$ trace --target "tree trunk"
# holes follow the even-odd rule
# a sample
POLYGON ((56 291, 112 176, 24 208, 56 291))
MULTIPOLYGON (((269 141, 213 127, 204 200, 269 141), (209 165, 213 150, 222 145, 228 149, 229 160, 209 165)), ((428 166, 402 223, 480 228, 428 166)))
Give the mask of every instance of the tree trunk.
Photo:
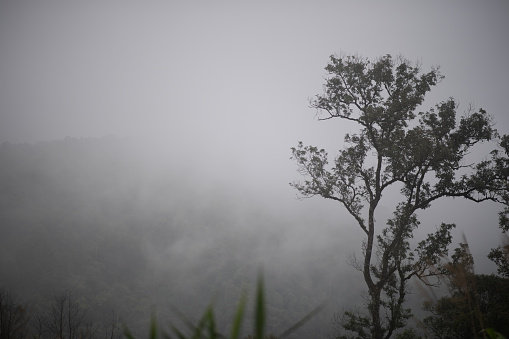
POLYGON ((372 322, 372 339, 383 339, 383 334, 380 317, 380 308, 381 304, 380 299, 381 288, 375 288, 370 290, 371 304, 369 309, 371 314, 372 322))

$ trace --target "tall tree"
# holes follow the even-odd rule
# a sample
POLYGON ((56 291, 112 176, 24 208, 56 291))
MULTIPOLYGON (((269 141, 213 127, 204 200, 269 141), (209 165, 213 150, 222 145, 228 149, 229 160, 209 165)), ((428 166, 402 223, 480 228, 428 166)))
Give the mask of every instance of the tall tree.
POLYGON ((452 98, 438 104, 426 112, 416 112, 417 107, 423 103, 426 93, 443 78, 437 67, 421 74, 420 66, 401 57, 395 58, 387 55, 372 61, 358 56, 332 56, 326 70, 329 74, 322 94, 311 100, 311 106, 317 109, 319 120, 341 119, 356 123, 360 129, 358 133, 345 136, 345 146, 334 159, 332 166, 328 166, 329 157, 326 151, 313 146, 304 146, 302 142, 292 149, 292 157, 297 163, 299 172, 306 177, 305 181, 290 184, 304 197, 318 196, 338 202, 354 219, 366 237, 362 245, 363 262, 353 261, 354 266, 362 272, 368 291, 367 314, 346 312, 345 329, 356 332, 359 337, 390 338, 396 329, 403 327, 410 316, 410 310, 403 307, 408 291, 409 280, 413 277, 423 279, 435 275, 433 267, 439 264, 441 256, 447 254, 447 248, 451 241, 450 230, 456 225, 443 223, 415 248, 411 248, 409 241, 419 224, 416 212, 429 208, 438 199, 448 197, 461 197, 477 202, 488 200, 499 201, 503 181, 492 158, 475 163, 465 162, 465 158, 476 144, 499 137, 489 115, 483 110, 471 111, 456 122, 457 103, 452 98), (401 200, 395 207, 392 218, 383 223, 376 223, 375 214, 384 194, 391 187, 400 188, 401 200))

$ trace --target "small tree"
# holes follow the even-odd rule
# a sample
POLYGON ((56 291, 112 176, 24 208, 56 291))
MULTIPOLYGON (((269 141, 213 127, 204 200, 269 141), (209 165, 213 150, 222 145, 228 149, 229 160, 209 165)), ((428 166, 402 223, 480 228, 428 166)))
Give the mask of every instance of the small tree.
POLYGON ((113 339, 121 337, 121 331, 120 320, 118 316, 115 312, 112 312, 109 318, 104 318, 103 323, 103 331, 105 339, 113 339))
POLYGON ((438 338, 487 338, 486 330, 490 328, 506 335, 509 334, 509 279, 503 276, 475 274, 474 269, 474 261, 467 244, 463 243, 456 249, 451 262, 443 265, 447 273, 446 278, 451 296, 442 297, 435 302, 429 301, 424 304, 424 309, 433 314, 424 319, 424 323, 434 336, 438 338))
POLYGON ((455 225, 443 223, 413 250, 408 242, 419 223, 415 212, 429 208, 434 201, 446 197, 463 197, 472 201, 499 200, 503 182, 493 158, 472 164, 463 160, 475 144, 498 137, 485 110, 469 113, 456 123, 456 103, 452 98, 425 112, 415 113, 416 108, 421 105, 427 92, 443 78, 437 67, 421 75, 419 66, 400 57, 395 59, 388 55, 373 61, 356 56, 332 56, 326 69, 330 76, 326 79, 325 92, 311 100, 311 106, 317 109, 319 120, 341 119, 355 123, 361 128, 358 133, 344 136, 346 147, 337 154, 332 166, 328 167, 329 157, 325 150, 300 144, 291 150, 299 170, 307 179, 303 182, 295 182, 291 184, 304 197, 318 196, 338 202, 354 219, 366 237, 362 245, 363 262, 352 261, 353 265, 361 271, 368 289, 367 314, 347 313, 344 327, 361 337, 388 338, 399 328, 403 327, 411 314, 404 306, 409 281, 413 276, 422 279, 435 275, 434 267, 439 264, 441 257, 447 254, 447 248, 451 241, 450 231, 455 225), (375 214, 385 192, 395 185, 400 189, 402 200, 395 206, 393 217, 384 224, 375 223, 375 214))
POLYGON ((89 330, 86 326, 82 328, 84 318, 86 311, 78 302, 70 291, 64 291, 66 292, 54 296, 51 306, 51 310, 46 320, 47 322, 46 327, 53 337, 62 339, 65 338, 71 339, 81 337, 89 337, 79 332, 84 329, 89 330))
POLYGON ((0 339, 21 338, 26 336, 27 332, 27 324, 30 318, 26 305, 20 304, 12 293, 4 287, 0 287, 0 339))

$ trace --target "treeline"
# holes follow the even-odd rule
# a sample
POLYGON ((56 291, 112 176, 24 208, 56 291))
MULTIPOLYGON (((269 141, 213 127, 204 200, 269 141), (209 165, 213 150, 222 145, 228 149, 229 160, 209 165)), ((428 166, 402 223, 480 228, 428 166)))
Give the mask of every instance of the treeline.
POLYGON ((0 290, 0 338, 4 339, 21 338, 99 338, 113 339, 122 337, 121 325, 118 317, 113 311, 109 317, 100 317, 89 312, 80 300, 70 291, 66 291, 53 297, 49 305, 44 308, 40 305, 32 306, 22 303, 15 294, 3 287, 0 290))

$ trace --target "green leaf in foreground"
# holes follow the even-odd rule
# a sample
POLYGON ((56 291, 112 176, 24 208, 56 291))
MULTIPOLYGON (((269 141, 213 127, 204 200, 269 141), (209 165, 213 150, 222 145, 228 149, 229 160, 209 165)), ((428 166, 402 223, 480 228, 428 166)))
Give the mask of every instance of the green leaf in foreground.
POLYGON ((496 331, 492 328, 488 328, 482 331, 489 335, 487 336, 491 339, 505 339, 505 336, 500 333, 496 331))
POLYGON ((264 274, 260 273, 258 278, 256 298, 255 315, 255 339, 262 339, 263 337, 265 321, 265 309, 264 292, 263 275, 264 274))
POLYGON ((240 298, 235 314, 231 333, 231 339, 238 339, 240 335, 241 327, 244 315, 246 305, 247 301, 247 298, 245 293, 243 293, 240 298))
MULTIPOLYGON (((192 334, 186 335, 173 324, 170 324, 171 333, 159 332, 164 339, 217 339, 221 338, 240 339, 240 336, 247 303, 247 294, 243 293, 240 298, 234 316, 230 338, 217 332, 213 308, 212 306, 208 306, 197 324, 193 323, 182 314, 178 310, 174 309, 190 332, 192 334)), ((265 306, 264 276, 260 273, 258 279, 255 298, 254 302, 254 339, 274 338, 274 336, 264 337, 266 315, 265 306)), ((299 321, 281 334, 278 338, 286 337, 294 332, 313 317, 325 307, 325 302, 306 315, 299 321)), ((149 339, 157 339, 158 335, 157 324, 155 317, 153 316, 150 324, 149 339)), ((125 324, 124 327, 124 334, 127 339, 136 339, 125 324)), ((246 338, 253 338, 249 336, 246 338)))

